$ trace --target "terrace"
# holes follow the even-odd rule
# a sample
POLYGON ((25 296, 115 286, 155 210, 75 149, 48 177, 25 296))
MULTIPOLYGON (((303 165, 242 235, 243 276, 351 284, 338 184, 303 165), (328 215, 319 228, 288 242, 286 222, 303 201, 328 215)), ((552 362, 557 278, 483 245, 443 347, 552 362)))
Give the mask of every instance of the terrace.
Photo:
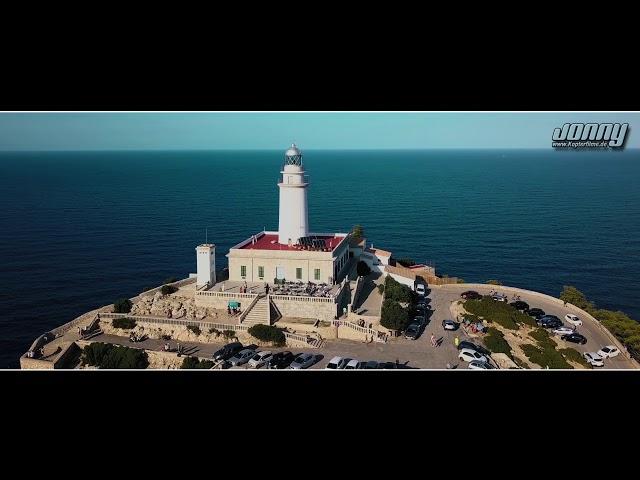
POLYGON ((255 282, 233 281, 228 280, 216 284, 207 291, 213 292, 220 292, 240 294, 266 294, 265 286, 269 284, 269 294, 274 295, 301 296, 321 298, 333 298, 338 294, 341 288, 341 284, 333 285, 323 283, 315 284, 311 283, 287 281, 283 284, 277 284, 262 282, 255 282))
POLYGON ((256 250, 304 251, 320 251, 331 252, 335 250, 347 236, 344 234, 312 234, 306 237, 301 237, 298 243, 293 245, 282 244, 278 243, 278 232, 262 232, 231 248, 233 249, 256 250))

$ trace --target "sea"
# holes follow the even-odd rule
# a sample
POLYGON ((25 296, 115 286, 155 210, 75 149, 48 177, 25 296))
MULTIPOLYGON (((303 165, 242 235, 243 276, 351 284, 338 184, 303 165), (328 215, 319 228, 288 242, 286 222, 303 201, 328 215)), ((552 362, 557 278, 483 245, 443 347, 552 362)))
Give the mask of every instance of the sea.
MULTIPOLYGON (((309 223, 313 232, 348 232, 356 223, 363 226, 368 243, 414 261, 434 265, 438 273, 460 277, 472 283, 492 280, 557 296, 565 285, 574 285, 602 308, 621 310, 640 320, 640 151, 560 151, 542 150, 397 150, 304 151, 303 163, 309 176, 309 223)), ((253 234, 278 228, 278 179, 284 151, 0 152, 0 368, 18 368, 18 359, 38 335, 93 309, 157 285, 169 277, 183 278, 195 271, 195 246, 207 240, 216 244, 218 269, 227 265, 227 249, 253 234)))

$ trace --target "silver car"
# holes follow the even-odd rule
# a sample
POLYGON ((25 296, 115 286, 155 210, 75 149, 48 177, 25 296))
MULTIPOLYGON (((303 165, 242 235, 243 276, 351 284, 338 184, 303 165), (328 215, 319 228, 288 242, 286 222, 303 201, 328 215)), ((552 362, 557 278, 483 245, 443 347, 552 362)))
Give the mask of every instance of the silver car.
POLYGON ((239 366, 247 363, 251 358, 251 357, 255 355, 255 351, 251 349, 243 349, 228 360, 229 363, 233 366, 239 366))
POLYGON ((294 359, 289 368, 292 369, 305 369, 310 367, 315 361, 315 356, 311 354, 307 353, 300 354, 294 359))

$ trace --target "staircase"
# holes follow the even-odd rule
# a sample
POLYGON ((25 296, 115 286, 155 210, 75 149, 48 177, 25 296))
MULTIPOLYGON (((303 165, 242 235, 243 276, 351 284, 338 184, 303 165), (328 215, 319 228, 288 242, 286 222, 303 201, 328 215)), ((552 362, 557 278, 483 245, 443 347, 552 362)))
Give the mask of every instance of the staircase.
POLYGON ((270 304, 270 300, 266 296, 262 295, 258 299, 256 303, 251 307, 249 312, 245 316, 241 323, 248 325, 260 324, 264 324, 271 325, 270 304))

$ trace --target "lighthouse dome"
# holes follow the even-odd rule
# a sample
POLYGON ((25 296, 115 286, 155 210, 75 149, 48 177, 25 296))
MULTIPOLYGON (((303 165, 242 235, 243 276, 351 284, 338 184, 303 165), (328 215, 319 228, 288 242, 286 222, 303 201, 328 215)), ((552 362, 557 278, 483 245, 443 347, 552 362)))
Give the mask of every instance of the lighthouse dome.
POLYGON ((295 144, 292 144, 290 148, 285 152, 285 156, 291 157, 294 156, 300 156, 303 154, 295 144))

